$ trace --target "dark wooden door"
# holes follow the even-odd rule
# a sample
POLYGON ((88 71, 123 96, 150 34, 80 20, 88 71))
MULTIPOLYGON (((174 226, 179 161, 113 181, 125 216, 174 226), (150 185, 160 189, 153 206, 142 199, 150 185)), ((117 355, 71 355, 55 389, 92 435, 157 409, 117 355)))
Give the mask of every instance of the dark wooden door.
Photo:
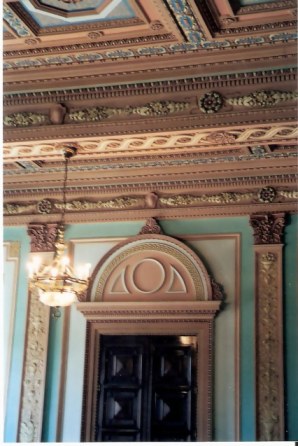
POLYGON ((196 337, 186 336, 101 336, 100 372, 99 376, 96 413, 96 441, 124 441, 128 442, 143 441, 196 441, 195 415, 196 405, 196 337))

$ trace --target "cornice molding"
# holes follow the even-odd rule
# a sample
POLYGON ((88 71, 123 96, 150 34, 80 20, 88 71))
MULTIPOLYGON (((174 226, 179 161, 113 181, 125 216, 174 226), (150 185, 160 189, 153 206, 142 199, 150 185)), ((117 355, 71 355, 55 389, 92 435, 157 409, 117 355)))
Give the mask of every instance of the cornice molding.
POLYGON ((32 105, 48 103, 62 103, 72 101, 90 100, 127 97, 134 96, 167 94, 208 90, 212 91, 217 89, 233 87, 241 87, 257 85, 275 84, 287 82, 296 80, 297 75, 297 71, 296 67, 272 70, 257 70, 252 72, 232 73, 228 74, 210 75, 180 79, 163 81, 137 82, 132 84, 128 83, 120 85, 112 85, 100 87, 88 87, 77 89, 45 90, 36 92, 18 93, 4 93, 4 107, 20 105, 32 105))
MULTIPOLYGON (((126 187, 116 184, 104 184, 99 187, 78 185, 72 188, 70 186, 67 191, 67 195, 72 195, 74 200, 80 200, 82 196, 86 197, 92 197, 91 201, 98 196, 99 189, 101 197, 107 196, 112 200, 120 195, 126 204, 123 194, 135 194, 134 199, 140 198, 139 194, 150 193, 157 190, 163 193, 181 194, 185 191, 199 190, 205 193, 216 191, 216 193, 223 193, 229 188, 233 192, 238 189, 242 191, 246 189, 254 188, 271 187, 273 183, 275 187, 280 187, 281 191, 280 196, 286 199, 295 199, 297 180, 297 172, 288 174, 283 173, 266 175, 249 175, 253 169, 245 174, 242 170, 242 176, 235 176, 228 178, 219 178, 211 177, 202 179, 180 180, 176 180, 177 174, 174 174, 172 180, 163 181, 157 179, 154 182, 150 176, 142 181, 140 177, 126 187)), ((62 193, 61 185, 48 187, 31 188, 11 189, 5 191, 5 203, 10 203, 12 199, 21 201, 19 202, 12 202, 22 206, 27 204, 24 200, 32 201, 32 197, 39 196, 39 200, 43 200, 44 196, 51 200, 62 193)), ((99 203, 98 208, 104 206, 99 203)))
POLYGON ((119 115, 122 119, 129 119, 133 115, 137 115, 142 118, 151 117, 167 116, 176 113, 189 113, 191 107, 195 109, 199 108, 201 112, 209 114, 219 112, 226 103, 233 107, 266 108, 271 108, 276 106, 283 102, 292 101, 298 98, 298 94, 296 91, 280 90, 271 90, 259 90, 250 92, 243 96, 233 97, 234 96, 227 97, 217 92, 213 91, 203 94, 200 98, 198 103, 193 104, 188 101, 177 101, 169 100, 153 101, 137 105, 128 105, 121 107, 113 107, 105 105, 101 102, 92 106, 81 108, 75 108, 71 107, 68 111, 62 104, 56 104, 49 109, 48 114, 29 111, 21 111, 4 115, 3 122, 5 127, 25 127, 87 122, 96 122, 108 119, 118 119, 119 115))

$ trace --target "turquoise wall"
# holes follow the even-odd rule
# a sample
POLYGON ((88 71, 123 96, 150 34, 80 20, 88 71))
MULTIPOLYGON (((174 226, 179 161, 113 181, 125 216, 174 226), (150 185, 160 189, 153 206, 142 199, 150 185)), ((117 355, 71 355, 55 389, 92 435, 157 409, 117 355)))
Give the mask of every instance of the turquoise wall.
POLYGON ((297 423, 298 413, 298 291, 297 287, 298 243, 298 215, 288 217, 284 240, 285 244, 284 249, 284 319, 284 345, 285 367, 285 416, 286 440, 291 441, 297 441, 298 437, 298 421, 297 423))
MULTIPOLYGON (((254 314, 253 247, 253 238, 248 218, 244 217, 234 217, 236 218, 188 220, 165 220, 160 222, 161 226, 166 234, 170 236, 186 234, 218 234, 239 233, 241 237, 241 304, 240 313, 241 335, 240 344, 241 348, 240 365, 240 441, 255 441, 255 413, 254 348, 254 329, 253 318, 254 314)), ((295 339, 297 339, 297 296, 294 283, 296 273, 297 257, 296 244, 292 243, 296 235, 298 221, 297 216, 291 218, 285 234, 285 308, 285 356, 286 362, 285 373, 286 381, 285 394, 287 411, 286 416, 286 423, 288 440, 298 439, 296 416, 298 412, 297 384, 298 368, 295 339)), ((29 239, 24 227, 4 229, 4 241, 12 241, 17 240, 21 242, 21 259, 16 311, 16 320, 12 347, 11 374, 9 382, 7 406, 5 422, 5 441, 16 442, 18 415, 20 399, 27 305, 27 282, 25 265, 29 250, 29 239)), ((48 361, 42 441, 53 442, 56 434, 58 418, 61 414, 57 415, 60 372, 62 363, 61 346, 63 321, 63 317, 56 321, 51 319, 50 328, 50 340, 48 354, 48 361)), ((86 224, 68 226, 66 233, 66 239, 70 239, 127 236, 133 236, 137 234, 145 221, 133 222, 86 224)))

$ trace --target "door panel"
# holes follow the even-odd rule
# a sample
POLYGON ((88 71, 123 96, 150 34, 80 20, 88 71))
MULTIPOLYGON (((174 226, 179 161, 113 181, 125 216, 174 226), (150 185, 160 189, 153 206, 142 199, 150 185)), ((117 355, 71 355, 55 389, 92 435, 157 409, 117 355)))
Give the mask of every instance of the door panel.
POLYGON ((195 391, 196 337, 160 336, 101 336, 101 354, 96 417, 97 421, 96 436, 97 441, 195 441, 196 437, 195 426, 195 391))

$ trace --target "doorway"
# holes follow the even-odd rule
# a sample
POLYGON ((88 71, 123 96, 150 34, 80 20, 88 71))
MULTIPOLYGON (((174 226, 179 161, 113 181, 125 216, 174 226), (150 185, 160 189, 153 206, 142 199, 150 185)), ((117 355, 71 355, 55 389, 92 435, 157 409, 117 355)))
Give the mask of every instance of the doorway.
POLYGON ((197 336, 173 336, 160 335, 156 336, 130 335, 124 336, 98 335, 100 344, 100 356, 98 366, 98 375, 96 390, 95 441, 109 442, 164 441, 197 441, 196 425, 197 377, 197 336))

